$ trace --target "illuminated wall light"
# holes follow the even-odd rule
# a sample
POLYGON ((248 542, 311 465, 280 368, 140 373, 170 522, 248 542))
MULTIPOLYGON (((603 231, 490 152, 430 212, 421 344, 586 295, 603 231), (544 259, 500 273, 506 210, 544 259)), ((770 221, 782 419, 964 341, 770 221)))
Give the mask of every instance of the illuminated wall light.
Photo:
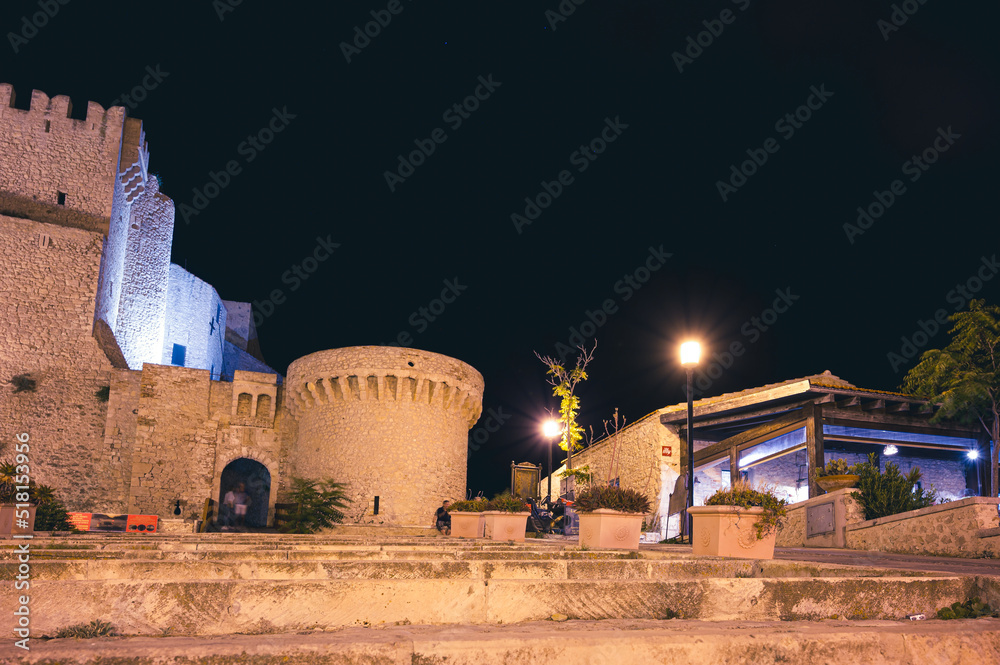
POLYGON ((968 451, 967 455, 968 459, 973 460, 974 460, 978 459, 979 455, 979 451, 977 449, 973 449, 968 451))
POLYGON ((886 455, 894 455, 898 453, 898 449, 894 444, 890 444, 884 447, 883 454, 886 455))

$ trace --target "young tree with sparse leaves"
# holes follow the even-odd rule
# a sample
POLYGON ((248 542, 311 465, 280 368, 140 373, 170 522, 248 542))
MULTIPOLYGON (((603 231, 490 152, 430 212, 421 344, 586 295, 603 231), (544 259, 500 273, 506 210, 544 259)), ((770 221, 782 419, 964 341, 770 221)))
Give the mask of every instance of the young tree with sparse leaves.
POLYGON ((536 357, 547 366, 548 383, 553 386, 553 394, 561 399, 559 419, 563 426, 563 435, 559 447, 567 453, 567 469, 572 469, 572 453, 582 448, 584 429, 578 425, 576 418, 579 412, 579 399, 575 394, 576 388, 580 382, 587 379, 586 368, 593 358, 597 343, 596 339, 593 348, 588 352, 583 345, 577 347, 581 354, 577 357, 575 369, 567 370, 560 360, 547 356, 542 356, 535 351, 536 357))
POLYGON ((990 496, 997 496, 1000 480, 998 476, 998 450, 1000 446, 1000 307, 985 304, 985 300, 971 300, 968 311, 954 313, 949 318, 955 325, 949 332, 952 341, 943 349, 929 350, 922 355, 920 361, 905 377, 902 389, 911 394, 926 398, 940 407, 930 422, 952 419, 965 423, 979 422, 992 439, 990 496))

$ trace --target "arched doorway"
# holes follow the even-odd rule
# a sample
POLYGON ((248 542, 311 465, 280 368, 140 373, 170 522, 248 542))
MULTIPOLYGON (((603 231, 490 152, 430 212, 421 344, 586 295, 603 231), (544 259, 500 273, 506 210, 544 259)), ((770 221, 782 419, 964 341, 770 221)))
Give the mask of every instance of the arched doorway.
POLYGON ((268 469, 258 461, 246 458, 237 458, 228 464, 222 472, 218 501, 221 506, 226 494, 239 483, 243 483, 250 500, 245 523, 246 527, 262 528, 267 525, 269 499, 271 484, 271 478, 268 469))

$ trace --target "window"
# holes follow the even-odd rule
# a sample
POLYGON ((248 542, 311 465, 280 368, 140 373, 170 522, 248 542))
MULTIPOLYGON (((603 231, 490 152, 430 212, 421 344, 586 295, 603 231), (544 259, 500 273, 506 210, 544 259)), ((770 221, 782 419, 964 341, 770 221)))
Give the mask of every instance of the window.
POLYGON ((171 364, 178 366, 185 366, 186 347, 175 343, 173 346, 171 364))
POLYGON ((241 393, 238 395, 237 410, 236 415, 248 417, 251 415, 251 409, 253 401, 253 396, 248 393, 241 393))
POLYGON ((45 120, 45 133, 50 133, 51 128, 51 124, 49 120, 45 120))
POLYGON ((64 205, 66 204, 66 200, 67 194, 63 192, 57 192, 57 201, 58 205, 64 205))

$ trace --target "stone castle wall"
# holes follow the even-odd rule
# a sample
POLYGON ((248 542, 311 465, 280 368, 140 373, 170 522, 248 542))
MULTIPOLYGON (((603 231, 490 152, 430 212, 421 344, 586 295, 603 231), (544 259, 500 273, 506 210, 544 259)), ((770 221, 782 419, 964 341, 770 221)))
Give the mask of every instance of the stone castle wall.
POLYGON ((174 344, 184 346, 185 359, 184 366, 199 367, 208 367, 214 378, 218 378, 223 370, 224 344, 227 321, 227 311, 217 293, 212 286, 175 264, 170 264, 169 286, 167 296, 167 312, 160 363, 171 364, 174 344))
POLYGON ((104 446, 104 426, 108 406, 94 395, 101 388, 110 384, 111 364, 93 337, 93 306, 99 269, 102 236, 98 233, 0 216, 0 255, 4 259, 0 293, 0 442, 7 447, 0 455, 8 457, 16 434, 29 433, 31 478, 53 487, 73 509, 101 505, 109 498, 109 462, 104 446), (35 390, 15 392, 12 377, 27 374, 36 384, 35 390))
POLYGON ((299 424, 297 443, 289 455, 290 473, 309 479, 330 479, 348 483, 353 504, 348 510, 348 521, 400 524, 429 525, 442 499, 465 497, 468 432, 481 415, 483 377, 469 365, 442 355, 417 350, 380 347, 355 347, 314 353, 291 363, 285 384, 289 407, 299 424), (379 515, 373 514, 375 496, 379 496, 379 515))
POLYGON ((65 96, 49 97, 37 89, 31 93, 30 111, 14 108, 15 94, 12 85, 0 83, 0 190, 45 204, 59 205, 59 193, 66 194, 63 206, 67 209, 109 220, 111 216, 114 186, 119 158, 125 114, 124 108, 116 107, 106 110, 94 102, 89 103, 84 121, 70 118, 71 101, 65 96))

